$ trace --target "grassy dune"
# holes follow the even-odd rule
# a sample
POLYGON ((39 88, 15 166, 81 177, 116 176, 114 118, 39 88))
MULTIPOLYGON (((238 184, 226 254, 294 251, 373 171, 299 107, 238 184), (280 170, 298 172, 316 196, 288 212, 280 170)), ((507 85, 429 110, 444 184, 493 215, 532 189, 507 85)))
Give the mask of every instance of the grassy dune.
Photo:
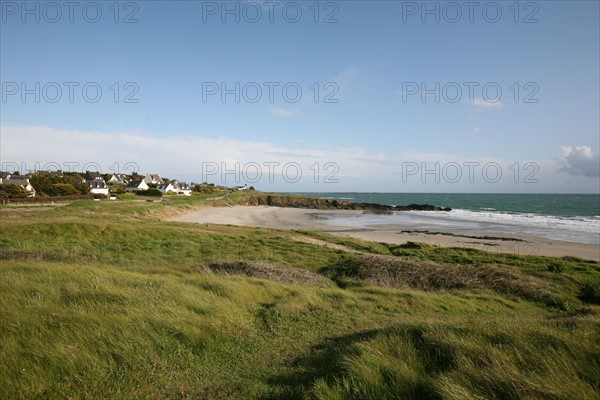
POLYGON ((77 201, 65 206, 30 211, 0 208, 0 398, 122 398, 393 399, 600 399, 600 264, 571 257, 561 258, 488 254, 476 250, 439 248, 424 244, 388 245, 335 237, 321 233, 165 222, 161 218, 198 207, 243 202, 248 194, 237 194, 216 201, 200 196, 166 203, 77 201), (352 248, 353 252, 296 240, 306 236, 352 248))

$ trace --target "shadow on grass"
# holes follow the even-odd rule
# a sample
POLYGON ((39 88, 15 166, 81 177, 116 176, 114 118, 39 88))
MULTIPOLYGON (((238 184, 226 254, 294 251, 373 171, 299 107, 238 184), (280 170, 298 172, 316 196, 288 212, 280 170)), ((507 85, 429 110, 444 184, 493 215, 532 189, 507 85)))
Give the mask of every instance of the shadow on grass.
POLYGON ((311 348, 309 355, 292 360, 290 364, 294 370, 289 373, 273 377, 268 380, 269 385, 278 389, 276 393, 266 396, 265 400, 303 399, 314 383, 319 379, 323 379, 328 382, 332 382, 343 373, 342 360, 347 356, 358 355, 359 351, 353 344, 370 340, 380 334, 383 330, 366 330, 338 337, 328 338, 321 343, 311 348))

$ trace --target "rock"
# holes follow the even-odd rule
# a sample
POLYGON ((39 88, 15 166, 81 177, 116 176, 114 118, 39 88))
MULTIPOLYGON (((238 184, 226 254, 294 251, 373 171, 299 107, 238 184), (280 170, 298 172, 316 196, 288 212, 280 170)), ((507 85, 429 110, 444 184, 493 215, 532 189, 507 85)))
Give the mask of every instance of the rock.
POLYGON ((360 210, 372 213, 387 214, 397 211, 451 211, 451 208, 446 207, 444 208, 427 204, 412 204, 404 206, 391 206, 372 203, 354 203, 346 201, 314 198, 305 197, 268 195, 248 198, 242 203, 245 205, 266 205, 274 207, 300 208, 326 210, 330 209, 347 210, 360 210))

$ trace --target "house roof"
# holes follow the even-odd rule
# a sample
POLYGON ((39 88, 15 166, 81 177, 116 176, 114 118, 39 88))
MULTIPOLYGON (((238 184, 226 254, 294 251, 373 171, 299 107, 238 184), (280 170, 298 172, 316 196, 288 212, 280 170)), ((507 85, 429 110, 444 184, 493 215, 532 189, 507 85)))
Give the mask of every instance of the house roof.
POLYGON ((133 180, 127 184, 127 187, 132 188, 136 188, 140 186, 144 181, 142 180, 133 180))
POLYGON ((146 175, 148 177, 154 181, 161 181, 162 183, 163 179, 160 176, 159 174, 150 174, 150 173, 146 175))
POLYGON ((102 176, 99 172, 91 171, 86 171, 85 175, 85 179, 89 181, 90 180, 96 179, 98 178, 102 178, 102 176))
POLYGON ((114 177, 114 179, 121 183, 128 183, 127 178, 125 174, 113 174, 111 178, 111 181, 114 177))
POLYGON ((12 179, 7 179, 3 180, 3 184, 10 185, 21 185, 25 187, 29 185, 29 181, 30 180, 26 179, 10 178, 12 179))

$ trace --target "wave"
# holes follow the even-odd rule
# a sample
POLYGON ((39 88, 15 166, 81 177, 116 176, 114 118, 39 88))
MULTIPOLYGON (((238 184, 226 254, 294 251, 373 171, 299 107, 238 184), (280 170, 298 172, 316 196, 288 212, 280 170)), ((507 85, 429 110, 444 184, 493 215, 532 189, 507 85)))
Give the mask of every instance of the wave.
POLYGON ((410 211, 411 214, 416 215, 440 218, 444 220, 463 221, 478 223, 494 224, 508 226, 513 226, 521 231, 522 228, 528 231, 534 230, 539 231, 553 232, 558 235, 551 235, 563 239, 570 237, 574 239, 577 238, 587 237, 586 242, 596 242, 600 241, 600 216, 555 216, 526 213, 487 211, 477 211, 461 209, 455 209, 449 212, 436 212, 410 211))

